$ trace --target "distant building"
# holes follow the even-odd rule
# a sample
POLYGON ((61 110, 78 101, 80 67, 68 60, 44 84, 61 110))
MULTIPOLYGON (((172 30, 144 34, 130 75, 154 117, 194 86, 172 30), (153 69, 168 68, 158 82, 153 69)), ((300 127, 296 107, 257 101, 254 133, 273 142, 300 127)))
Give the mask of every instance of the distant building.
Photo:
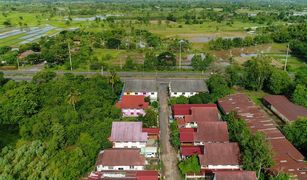
POLYGON ((111 135, 109 139, 113 144, 113 148, 144 148, 146 147, 146 143, 148 139, 148 133, 142 131, 142 122, 113 122, 112 125, 111 135))
POLYGON ((289 101, 285 96, 279 95, 267 95, 269 96, 265 96, 263 99, 264 104, 281 119, 285 122, 292 122, 296 120, 300 117, 307 117, 307 108, 305 108, 302 106, 297 105, 289 101))
POLYGON ((204 153, 203 155, 199 155, 199 158, 202 170, 231 170, 240 169, 240 152, 239 145, 236 143, 209 143, 204 145, 204 153))
POLYGON ((256 172, 252 171, 217 171, 215 172, 214 173, 214 179, 212 180, 257 180, 256 172))
POLYGON ((201 92, 208 92, 208 89, 204 80, 171 80, 169 84, 169 89, 170 97, 179 97, 181 96, 190 97, 197 94, 201 92))
POLYGON ((128 171, 137 171, 144 170, 145 164, 146 166, 146 161, 144 156, 140 154, 140 150, 138 149, 119 149, 113 148, 115 149, 107 149, 99 153, 98 158, 96 164, 97 171, 103 171, 108 170, 115 171, 113 170, 128 171))
POLYGON ((150 97, 150 100, 153 101, 157 101, 158 97, 158 91, 157 84, 156 80, 125 80, 124 82, 123 95, 142 95, 146 97, 150 97))
POLYGON ((29 56, 30 55, 34 54, 35 52, 31 50, 28 50, 24 52, 20 54, 19 53, 18 59, 23 59, 29 56))
POLYGON ((145 96, 143 95, 124 95, 119 102, 116 103, 116 107, 120 109, 121 109, 123 117, 137 117, 140 115, 145 115, 145 108, 146 110, 149 106, 150 105, 146 102, 145 101, 145 96))

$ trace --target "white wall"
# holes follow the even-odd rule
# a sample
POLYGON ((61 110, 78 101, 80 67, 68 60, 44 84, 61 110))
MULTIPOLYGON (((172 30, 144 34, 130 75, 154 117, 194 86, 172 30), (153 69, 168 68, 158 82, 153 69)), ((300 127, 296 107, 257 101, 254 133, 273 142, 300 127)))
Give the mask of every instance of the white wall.
POLYGON ((201 169, 240 169, 240 165, 210 165, 208 166, 202 166, 201 169))
POLYGON ((146 142, 113 142, 113 148, 142 148, 146 147, 146 142))
POLYGON ((138 117, 140 115, 144 115, 146 114, 144 109, 122 109, 122 113, 123 117, 138 117))
POLYGON ((158 92, 124 92, 124 95, 143 95, 147 97, 149 96, 151 101, 157 101, 158 97, 158 92))
POLYGON ((195 92, 174 92, 170 91, 170 96, 173 97, 180 97, 181 96, 190 97, 195 95, 199 93, 195 92))
POLYGON ((110 170, 144 170, 144 166, 106 166, 98 165, 97 167, 97 171, 110 170))

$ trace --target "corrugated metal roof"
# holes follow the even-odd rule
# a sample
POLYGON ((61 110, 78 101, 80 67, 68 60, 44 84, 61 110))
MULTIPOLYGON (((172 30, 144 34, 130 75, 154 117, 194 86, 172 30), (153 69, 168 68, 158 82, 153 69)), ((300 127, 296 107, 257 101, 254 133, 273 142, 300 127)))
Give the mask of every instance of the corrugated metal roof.
POLYGON ((171 92, 208 92, 208 89, 206 84, 204 80, 195 80, 189 79, 187 80, 171 80, 170 83, 171 92))
POLYGON ((296 105, 289 101, 285 96, 279 95, 269 95, 264 97, 264 100, 270 104, 280 113, 284 116, 290 121, 294 121, 298 119, 299 117, 303 117, 307 116, 307 108, 305 108, 302 106, 296 105))
POLYGON ((142 132, 142 122, 113 122, 112 124, 112 128, 111 135, 109 139, 110 141, 117 142, 128 142, 126 141, 135 142, 143 142, 147 141, 148 137, 148 136, 147 132, 142 132))

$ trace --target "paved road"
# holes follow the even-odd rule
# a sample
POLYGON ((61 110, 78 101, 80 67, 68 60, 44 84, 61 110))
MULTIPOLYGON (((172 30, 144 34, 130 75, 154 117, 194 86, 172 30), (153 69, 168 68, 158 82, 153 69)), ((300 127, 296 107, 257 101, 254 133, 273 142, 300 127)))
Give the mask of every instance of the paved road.
POLYGON ((161 141, 160 139, 161 147, 161 158, 163 163, 163 167, 162 176, 167 180, 181 180, 177 166, 178 161, 177 158, 177 154, 173 147, 171 145, 169 140, 170 138, 169 134, 168 117, 169 116, 167 88, 168 83, 160 83, 159 86, 159 93, 160 113, 160 127, 161 135, 160 133, 161 141))
MULTIPOLYGON (((170 78, 206 78, 210 75, 208 73, 194 72, 117 72, 117 73, 120 77, 127 78, 131 77, 134 78, 138 77, 138 78, 142 77, 143 78, 149 77, 154 78, 165 78, 169 77, 170 78)), ((31 68, 33 69, 21 70, 10 70, 0 71, 4 73, 5 77, 14 79, 19 80, 25 80, 30 81, 34 74, 35 74, 41 70, 38 68, 31 68)), ((71 71, 55 71, 57 74, 62 75, 66 73, 72 73, 78 75, 94 75, 96 74, 109 75, 109 72, 103 72, 105 73, 91 71, 79 72, 75 71, 69 72, 71 71)))

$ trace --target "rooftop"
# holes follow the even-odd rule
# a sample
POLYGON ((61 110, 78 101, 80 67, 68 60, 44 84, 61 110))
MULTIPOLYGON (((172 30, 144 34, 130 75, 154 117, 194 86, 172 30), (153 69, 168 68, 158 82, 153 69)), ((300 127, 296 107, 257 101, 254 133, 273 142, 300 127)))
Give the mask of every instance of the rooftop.
POLYGON ((192 107, 191 110, 191 115, 189 115, 185 116, 185 119, 186 123, 189 122, 197 122, 198 124, 206 122, 219 121, 219 113, 217 108, 216 106, 214 107, 192 107))
POLYGON ((157 81, 155 80, 143 80, 140 79, 136 80, 125 80, 124 83, 124 92, 157 92, 157 81))
POLYGON ((196 155, 203 154, 203 148, 204 150, 203 146, 181 146, 181 155, 186 156, 190 156, 196 154, 196 155))
POLYGON ((215 174, 215 179, 218 180, 257 180, 257 177, 255 172, 253 171, 216 171, 215 174))
POLYGON ((141 95, 123 95, 121 101, 120 101, 116 103, 116 107, 122 109, 144 109, 148 108, 149 104, 146 102, 145 101, 145 96, 141 95))
POLYGON ((115 180, 113 179, 120 180, 127 180, 125 179, 134 180, 158 180, 159 176, 158 172, 153 170, 144 170, 142 171, 107 171, 95 172, 91 172, 89 176, 88 175, 88 180, 115 180), (112 176, 113 174, 113 178, 112 176))
POLYGON ((172 92, 208 92, 208 89, 206 84, 204 80, 171 80, 170 83, 170 88, 172 92))
POLYGON ((305 108, 302 106, 297 105, 289 101, 285 96, 279 95, 269 95, 264 97, 264 100, 270 104, 279 112, 284 116, 290 121, 294 121, 298 119, 299 117, 303 117, 307 116, 307 108, 305 108))
POLYGON ((303 163, 304 157, 285 137, 280 131, 277 127, 272 119, 262 109, 258 107, 249 99, 247 95, 240 93, 234 94, 218 100, 218 104, 225 113, 228 113, 233 111, 237 112, 238 117, 244 119, 247 123, 252 132, 262 132, 267 140, 270 144, 272 148, 274 154, 275 166, 271 169, 277 172, 281 171, 292 174, 297 176, 301 179, 307 178, 307 165, 303 163))
POLYGON ((216 105, 214 104, 176 104, 172 106, 172 111, 174 116, 179 115, 190 115, 191 113, 191 108, 194 107, 216 107, 216 105))
POLYGON ((229 141, 229 137, 228 132, 227 122, 223 122, 222 121, 218 122, 207 122, 199 125, 196 132, 194 134, 194 142, 227 142, 229 141))
POLYGON ((145 166, 145 157, 140 154, 140 149, 135 149, 131 148, 127 149, 123 148, 115 148, 111 149, 107 149, 103 151, 100 152, 97 159, 96 166, 102 165, 103 166, 145 166))
POLYGON ((204 146, 204 153, 203 155, 199 155, 201 165, 205 166, 212 165, 239 165, 240 159, 240 151, 238 143, 206 143, 204 146))
POLYGON ((139 141, 142 142, 147 141, 148 137, 148 133, 142 131, 142 122, 113 122, 112 124, 112 128, 111 135, 109 139, 110 141, 115 142, 120 142, 127 141, 135 142, 139 141))

